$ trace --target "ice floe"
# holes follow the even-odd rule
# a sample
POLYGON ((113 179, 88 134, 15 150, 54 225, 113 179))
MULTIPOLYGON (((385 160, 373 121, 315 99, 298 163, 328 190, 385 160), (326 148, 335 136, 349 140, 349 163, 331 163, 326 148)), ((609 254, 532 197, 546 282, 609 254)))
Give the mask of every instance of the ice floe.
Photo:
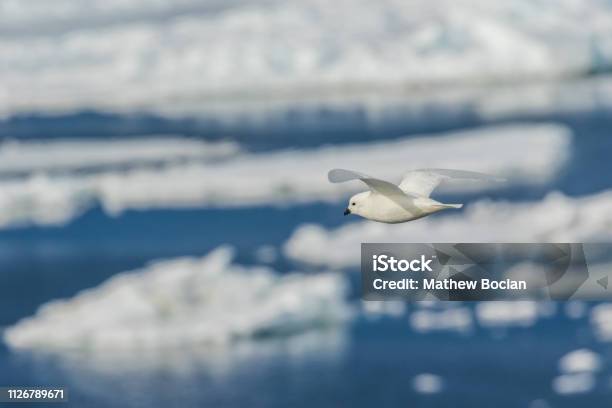
POLYGON ((475 313, 480 326, 493 328, 498 327, 508 327, 512 326, 527 327, 533 326, 538 319, 539 315, 538 303, 531 301, 497 301, 493 302, 480 302, 475 305, 475 313))
POLYGON ((0 175, 38 172, 86 170, 117 166, 135 167, 145 165, 166 165, 193 160, 210 160, 226 158, 239 152, 239 145, 231 142, 211 142, 175 136, 166 136, 162 137, 148 137, 105 139, 49 139, 37 141, 6 140, 0 143, 0 175))
MULTIPOLYGON (((212 144, 193 149, 193 154, 211 155, 228 154, 224 159, 171 163, 197 142, 192 141, 179 144, 165 156, 160 153, 167 141, 140 151, 128 141, 129 149, 115 159, 110 158, 122 142, 113 147, 101 148, 98 156, 91 152, 89 159, 100 164, 127 160, 132 154, 134 164, 151 159, 170 162, 163 166, 136 165, 132 168, 108 168, 95 172, 52 173, 40 170, 41 166, 54 167, 85 166, 84 158, 74 157, 86 147, 62 142, 59 147, 47 146, 52 155, 41 161, 35 160, 40 154, 38 147, 22 144, 19 164, 6 164, 7 168, 24 169, 30 164, 32 170, 28 176, 15 179, 0 180, 0 228, 27 224, 50 225, 62 224, 77 216, 85 209, 98 204, 109 214, 116 215, 130 209, 205 207, 237 207, 335 200, 349 193, 364 189, 357 182, 334 186, 326 180, 326 172, 333 167, 355 168, 392 181, 405 170, 426 167, 442 167, 474 170, 506 177, 512 183, 541 183, 551 180, 568 160, 572 133, 565 127, 554 124, 525 125, 490 127, 426 137, 410 137, 392 141, 338 146, 326 146, 309 150, 287 150, 264 153, 231 153, 232 146, 212 144), (69 159, 61 161, 64 152, 69 159)), ((465 188, 483 188, 471 183, 465 188)))
POLYGON ((473 329, 474 323, 470 309, 466 307, 440 307, 438 310, 425 308, 413 311, 410 315, 410 325, 415 332, 422 333, 441 331, 449 331, 453 332, 466 333, 473 329))
POLYGON ((596 379, 595 375, 602 367, 603 362, 600 355, 588 349, 577 349, 562 356, 559 361, 559 367, 560 375, 554 378, 552 385, 554 391, 559 394, 563 395, 585 393, 590 391, 596 386, 596 379))
POLYGON ((590 322, 597 338, 601 341, 608 342, 612 341, 612 304, 608 303, 603 303, 595 306, 591 309, 590 318, 590 322))
POLYGON ((389 301, 364 301, 361 303, 362 307, 362 311, 366 317, 371 318, 377 318, 385 316, 396 317, 401 317, 406 313, 407 309, 406 303, 401 301, 387 300, 389 301))
POLYGON ((570 197, 558 192, 549 193, 542 201, 530 202, 513 202, 482 200, 469 205, 463 213, 442 215, 399 225, 392 225, 370 222, 355 222, 333 229, 327 229, 317 224, 306 224, 298 227, 284 245, 285 255, 299 262, 337 267, 356 267, 360 261, 359 251, 361 242, 606 242, 612 239, 612 191, 607 191, 583 197, 570 197))
POLYGON ((577 349, 563 356, 559 361, 559 370, 564 373, 591 372, 595 372, 600 370, 602 365, 602 360, 599 354, 587 349, 577 349))
POLYGON ((608 2, 563 0, 554 2, 465 0, 455 1, 338 0, 264 1, 199 2, 184 0, 174 3, 159 1, 153 5, 139 0, 125 2, 67 1, 52 7, 41 1, 28 2, 4 1, 0 25, 0 52, 3 56, 3 68, 0 74, 0 111, 6 114, 29 110, 68 110, 83 107, 118 110, 161 109, 165 106, 197 105, 208 99, 272 96, 276 95, 330 92, 349 92, 366 87, 425 87, 429 85, 475 82, 515 81, 519 79, 581 75, 610 69, 612 57, 612 7, 608 2))
POLYGON ((444 383, 443 378, 437 375, 429 373, 422 373, 414 377, 412 382, 414 390, 418 393, 423 394, 434 394, 442 391, 444 383))
POLYGON ((182 258, 154 263, 141 270, 116 275, 98 287, 84 291, 67 300, 52 301, 42 306, 35 315, 19 322, 4 332, 4 340, 11 348, 49 350, 76 349, 151 349, 195 345, 223 346, 241 339, 282 336, 340 324, 350 317, 351 312, 345 298, 347 288, 343 275, 334 273, 307 275, 293 273, 282 276, 265 267, 242 267, 232 263, 232 248, 222 247, 201 258, 182 258))
POLYGON ((590 391, 594 388, 596 383, 595 378, 591 373, 577 373, 575 374, 564 374, 554 378, 552 385, 554 391, 559 394, 564 395, 586 393, 590 391))

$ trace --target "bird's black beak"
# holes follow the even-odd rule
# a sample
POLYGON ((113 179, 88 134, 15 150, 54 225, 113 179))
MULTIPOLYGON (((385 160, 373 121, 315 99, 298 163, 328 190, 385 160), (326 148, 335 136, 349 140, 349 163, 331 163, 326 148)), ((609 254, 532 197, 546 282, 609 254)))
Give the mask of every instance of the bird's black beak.
POLYGON ((344 212, 344 214, 345 216, 351 214, 351 212, 349 208, 346 208, 344 212))

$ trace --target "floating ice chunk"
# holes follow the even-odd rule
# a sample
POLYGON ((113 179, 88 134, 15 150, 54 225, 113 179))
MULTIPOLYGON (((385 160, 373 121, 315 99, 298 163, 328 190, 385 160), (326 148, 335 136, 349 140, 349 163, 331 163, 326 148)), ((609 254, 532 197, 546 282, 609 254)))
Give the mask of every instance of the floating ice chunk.
POLYGON ((596 353, 587 349, 578 349, 563 356, 559 361, 559 368, 561 372, 566 373, 591 372, 599 371, 602 364, 601 357, 596 353))
POLYGON ((11 226, 35 224, 36 225, 61 225, 70 221, 92 206, 94 202, 92 198, 95 194, 94 190, 85 183, 63 178, 50 181, 49 177, 42 174, 35 174, 25 179, 20 179, 0 181, 0 228, 11 226))
POLYGON ((60 6, 49 6, 45 1, 27 2, 12 0, 4 3, 0 20, 0 52, 4 58, 0 80, 0 114, 37 110, 72 110, 85 107, 128 112, 188 106, 194 112, 203 101, 213 99, 250 98, 329 93, 340 93, 344 90, 407 88, 444 84, 505 82, 537 78, 557 78, 608 70, 612 56, 611 46, 612 8, 606 1, 576 1, 536 2, 525 0, 498 2, 475 0, 458 2, 453 0, 400 2, 392 0, 369 1, 365 0, 237 1, 196 2, 191 0, 146 2, 134 0, 109 4, 98 0, 78 2, 63 0, 60 6), (223 13, 205 12, 209 9, 225 9, 223 13))
POLYGON ((236 143, 228 142, 208 142, 176 136, 146 137, 96 140, 97 139, 67 140, 24 141, 11 140, 0 143, 0 174, 7 173, 26 173, 46 171, 94 169, 102 167, 119 166, 135 167, 140 165, 153 164, 165 164, 179 163, 189 160, 206 160, 226 158, 239 153, 239 147, 236 143))
POLYGON ((612 341, 612 304, 606 303, 594 306, 591 310, 590 319, 591 326, 593 326, 594 332, 598 340, 606 342, 612 341))
POLYGON ((419 301, 414 304, 416 308, 423 309, 431 309, 436 308, 440 306, 440 302, 436 300, 430 299, 426 300, 423 300, 419 301))
POLYGON ((529 327, 534 325, 538 318, 538 303, 533 301, 496 301, 492 302, 479 302, 476 306, 475 312, 480 326, 493 328, 498 327, 508 327, 512 326, 529 327))
POLYGON ((431 217, 401 225, 390 225, 368 221, 353 223, 329 230, 319 225, 307 224, 298 227, 282 247, 286 256, 297 261, 310 264, 332 266, 336 268, 354 267, 360 264, 360 242, 467 242, 509 242, 589 242, 606 241, 612 239, 612 190, 583 197, 568 197, 558 192, 550 193, 542 201, 517 203, 482 200, 468 206, 463 213, 431 217))
POLYGON ((403 316, 406 312, 407 307, 405 302, 388 300, 389 301, 365 301, 361 302, 363 311, 366 317, 376 317, 387 316, 398 317, 403 316))
POLYGON ((428 373, 419 374, 413 378, 413 387, 416 392, 422 394, 432 394, 439 393, 443 388, 444 383, 442 377, 434 374, 428 373))
MULTIPOLYGON (((571 137, 567 128, 553 124, 491 127, 434 137, 406 138, 401 140, 341 146, 329 146, 311 150, 237 154, 228 159, 208 163, 192 162, 152 168, 143 166, 125 170, 113 168, 91 174, 65 174, 57 175, 41 172, 19 180, 0 180, 0 228, 31 224, 52 225, 62 224, 79 215, 83 209, 99 203, 108 214, 116 215, 130 209, 205 207, 229 207, 334 200, 363 187, 357 184, 336 185, 328 182, 325 177, 327 170, 339 166, 350 167, 356 163, 367 163, 364 171, 392 181, 407 167, 448 167, 478 171, 503 176, 515 183, 540 183, 551 179, 564 164, 568 154, 571 137), (527 148, 532 154, 523 154, 527 148)), ((130 149, 136 160, 144 157, 135 146, 130 149)), ((59 156, 47 163, 59 166, 59 156)), ((483 188, 475 183, 469 183, 466 188, 483 188)), ((108 161, 107 150, 98 161, 108 161)), ((79 159, 75 159, 72 164, 83 164, 79 159)), ((40 164, 32 163, 34 169, 40 164)))
POLYGON ((573 394, 586 393, 592 390, 595 386, 595 377, 590 373, 577 373, 575 374, 566 374, 556 377, 553 381, 552 385, 553 389, 556 393, 564 395, 569 394, 573 394))
POLYGON ((471 312, 468 308, 462 307, 444 308, 440 310, 424 309, 413 311, 410 316, 410 324, 413 330, 422 333, 438 331, 449 331, 465 333, 470 331, 473 326, 473 320, 471 312))
POLYGON ((238 339, 262 336, 278 336, 341 323, 350 315, 345 299, 345 282, 341 274, 304 275, 296 273, 280 276, 267 268, 232 265, 232 250, 224 246, 199 259, 184 258, 154 263, 139 271, 119 274, 96 288, 83 291, 71 299, 50 302, 42 306, 36 314, 19 322, 5 331, 4 340, 10 347, 48 350, 75 349, 117 349, 152 348, 198 344, 225 345, 238 339))

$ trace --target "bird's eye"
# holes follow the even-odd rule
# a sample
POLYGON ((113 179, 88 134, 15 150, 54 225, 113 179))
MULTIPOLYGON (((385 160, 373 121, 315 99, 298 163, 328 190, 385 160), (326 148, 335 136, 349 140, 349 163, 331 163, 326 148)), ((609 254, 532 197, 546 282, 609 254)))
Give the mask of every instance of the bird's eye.
POLYGON ((351 205, 355 206, 356 204, 354 201, 351 205))

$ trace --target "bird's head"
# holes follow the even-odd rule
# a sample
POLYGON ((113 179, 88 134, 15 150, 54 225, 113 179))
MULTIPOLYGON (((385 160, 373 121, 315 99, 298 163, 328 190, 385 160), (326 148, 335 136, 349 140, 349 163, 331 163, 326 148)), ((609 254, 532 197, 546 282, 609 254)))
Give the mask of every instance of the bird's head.
POLYGON ((365 204, 370 194, 369 190, 365 192, 359 193, 353 196, 349 200, 348 205, 344 212, 344 215, 353 214, 364 216, 365 204))

